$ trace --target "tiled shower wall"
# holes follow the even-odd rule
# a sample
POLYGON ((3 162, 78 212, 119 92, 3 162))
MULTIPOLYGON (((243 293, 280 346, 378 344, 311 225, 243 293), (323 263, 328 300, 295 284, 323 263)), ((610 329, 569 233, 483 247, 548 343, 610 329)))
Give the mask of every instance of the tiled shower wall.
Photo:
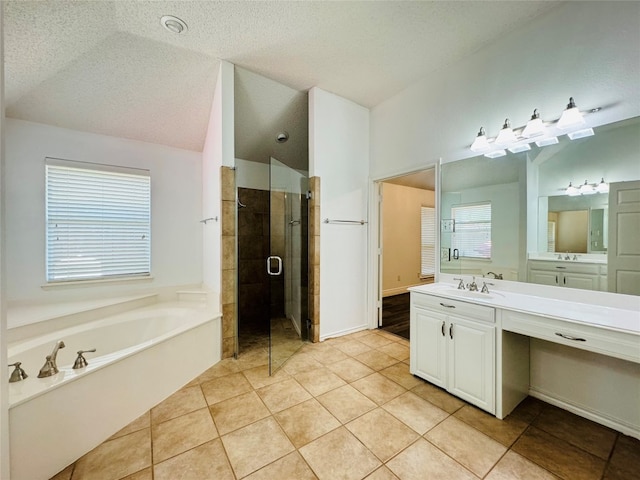
POLYGON ((236 240, 236 216, 237 212, 235 182, 235 169, 228 167, 221 167, 221 192, 222 206, 221 210, 222 240, 221 256, 222 274, 221 296, 222 310, 222 357, 227 358, 234 355, 236 342, 237 283, 236 240))
POLYGON ((309 334, 310 341, 319 342, 320 328, 320 224, 321 220, 320 203, 320 177, 311 177, 309 180, 309 189, 311 193, 311 198, 309 201, 309 301, 309 315, 311 319, 311 330, 309 334))

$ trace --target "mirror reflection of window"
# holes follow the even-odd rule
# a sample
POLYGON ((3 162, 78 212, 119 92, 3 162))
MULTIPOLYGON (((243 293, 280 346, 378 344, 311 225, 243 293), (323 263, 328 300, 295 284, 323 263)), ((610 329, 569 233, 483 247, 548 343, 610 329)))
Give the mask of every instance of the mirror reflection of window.
POLYGON ((458 250, 461 257, 487 259, 491 259, 492 244, 491 239, 491 202, 471 205, 459 205, 451 207, 451 215, 454 221, 454 232, 452 236, 452 248, 458 250))

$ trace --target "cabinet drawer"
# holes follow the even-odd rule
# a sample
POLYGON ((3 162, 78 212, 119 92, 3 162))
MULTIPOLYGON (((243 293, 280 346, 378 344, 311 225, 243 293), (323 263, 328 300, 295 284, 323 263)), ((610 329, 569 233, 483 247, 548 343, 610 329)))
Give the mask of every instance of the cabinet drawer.
POLYGON ((505 310, 502 317, 502 328, 505 330, 581 349, 619 358, 640 364, 640 336, 622 332, 607 330, 585 324, 574 323, 556 319, 505 310))
POLYGON ((452 315, 470 317, 470 319, 493 323, 495 322, 495 311, 493 308, 431 295, 421 293, 411 292, 411 300, 412 306, 427 308, 439 312, 452 315))
POLYGON ((529 268, 532 270, 538 270, 559 272, 560 273, 565 272, 591 274, 599 274, 600 270, 600 265, 598 264, 573 263, 569 261, 563 262, 535 261, 529 261, 529 268))

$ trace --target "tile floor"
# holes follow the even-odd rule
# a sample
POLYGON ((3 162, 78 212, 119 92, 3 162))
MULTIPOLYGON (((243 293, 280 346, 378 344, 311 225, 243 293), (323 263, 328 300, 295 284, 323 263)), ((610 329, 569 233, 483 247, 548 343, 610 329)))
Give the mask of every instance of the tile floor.
POLYGON ((529 397, 503 422, 408 374, 409 350, 407 341, 383 331, 365 331, 315 344, 306 344, 270 378, 267 374, 267 353, 261 348, 242 353, 238 359, 223 360, 54 477, 55 480, 112 479, 142 480, 309 479, 512 479, 636 479, 640 470, 640 442, 529 397))

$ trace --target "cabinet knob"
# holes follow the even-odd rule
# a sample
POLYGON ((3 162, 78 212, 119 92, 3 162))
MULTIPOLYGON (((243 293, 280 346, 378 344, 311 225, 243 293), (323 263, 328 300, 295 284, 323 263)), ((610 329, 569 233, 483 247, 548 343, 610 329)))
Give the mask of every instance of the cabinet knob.
POLYGON ((453 324, 451 324, 449 328, 449 333, 450 339, 453 339, 453 335, 452 331, 453 327, 453 324))

